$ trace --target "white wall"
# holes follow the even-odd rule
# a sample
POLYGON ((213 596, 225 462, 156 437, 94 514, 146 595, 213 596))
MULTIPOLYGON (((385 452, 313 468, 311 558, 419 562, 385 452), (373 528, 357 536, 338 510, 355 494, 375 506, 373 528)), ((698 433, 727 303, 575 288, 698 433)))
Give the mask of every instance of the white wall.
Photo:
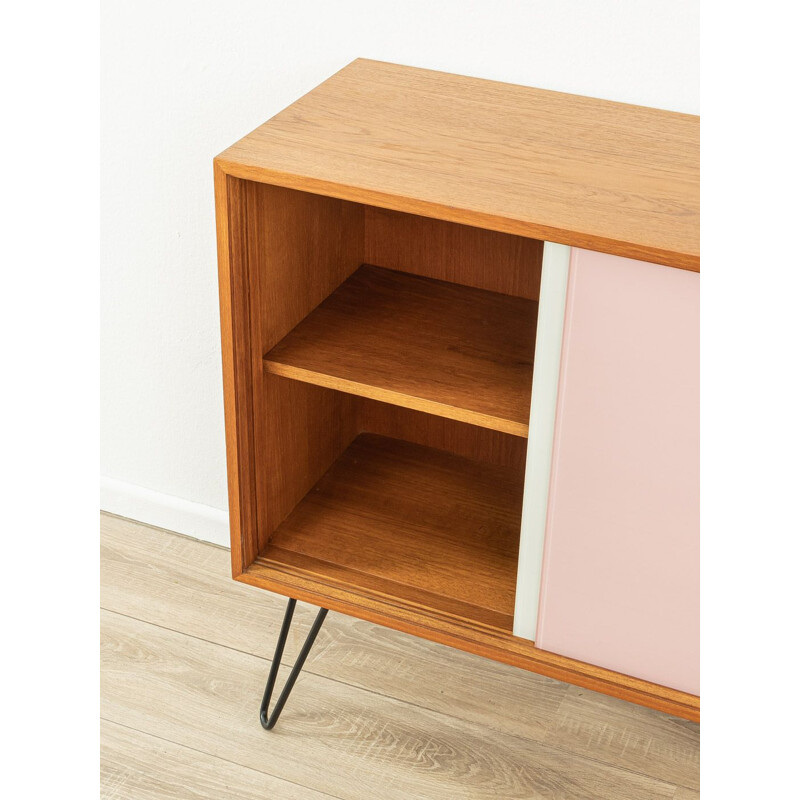
POLYGON ((699 0, 553 0, 421 2, 261 0, 106 0, 102 5, 102 190, 101 503, 105 509, 213 541, 226 541, 226 491, 211 161, 213 156, 358 56, 699 114, 699 0))

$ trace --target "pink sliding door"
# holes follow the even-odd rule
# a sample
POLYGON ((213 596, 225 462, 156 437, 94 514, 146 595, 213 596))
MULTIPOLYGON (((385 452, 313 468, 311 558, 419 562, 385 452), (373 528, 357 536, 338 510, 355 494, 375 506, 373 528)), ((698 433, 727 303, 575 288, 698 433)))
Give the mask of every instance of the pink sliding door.
POLYGON ((699 695, 699 274, 573 248, 571 255, 536 642, 540 648, 699 695))

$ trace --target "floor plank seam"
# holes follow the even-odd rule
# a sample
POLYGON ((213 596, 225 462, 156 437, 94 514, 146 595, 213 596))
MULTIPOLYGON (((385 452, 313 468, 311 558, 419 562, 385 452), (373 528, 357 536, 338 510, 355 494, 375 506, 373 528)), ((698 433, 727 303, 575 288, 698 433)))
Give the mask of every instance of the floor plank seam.
MULTIPOLYGON (((562 690, 569 685, 550 679, 528 681, 509 673, 497 674, 464 661, 457 649, 441 647, 407 650, 411 665, 395 676, 398 658, 404 662, 408 643, 400 633, 360 623, 345 615, 331 615, 330 634, 318 643, 302 674, 310 676, 305 691, 324 699, 332 713, 383 706, 385 736, 436 737, 440 729, 458 726, 470 743, 478 734, 487 748, 503 742, 520 757, 504 766, 515 775, 515 764, 537 770, 551 761, 555 776, 568 782, 574 774, 589 780, 616 781, 639 799, 643 780, 652 784, 646 794, 669 799, 699 796, 697 725, 674 726, 670 715, 652 715, 627 704, 608 713, 593 701, 594 692, 578 703, 562 690), (434 683, 417 696, 414 683, 432 669, 438 674, 453 664, 455 683, 444 693, 434 683), (512 682, 503 696, 509 714, 497 712, 489 701, 484 710, 484 681, 512 682), (515 699, 537 705, 534 717, 516 710, 515 699), (564 724, 578 725, 575 737, 564 724), (609 737, 595 738, 609 726, 609 737), (355 673, 347 667, 354 658, 355 673)), ((205 683, 224 678, 230 664, 238 664, 244 670, 235 683, 246 707, 236 709, 241 723, 228 727, 230 736, 246 738, 253 760, 235 748, 217 756, 218 738, 194 738, 184 724, 162 727, 159 716, 146 710, 130 724, 99 715, 120 733, 107 732, 113 743, 126 731, 170 745, 185 763, 204 764, 203 757, 219 760, 218 770, 243 769, 243 782, 278 780, 290 787, 320 792, 295 773, 292 780, 263 769, 277 744, 264 737, 257 721, 245 713, 251 702, 255 710, 262 686, 259 669, 266 675, 272 660, 271 637, 277 636, 278 618, 286 598, 257 590, 241 597, 241 586, 229 580, 226 558, 230 550, 182 534, 103 512, 101 519, 103 594, 104 634, 112 638, 118 626, 178 654, 183 646, 214 661, 214 668, 198 671, 205 683), (234 633, 219 621, 235 614, 242 603, 246 620, 234 633), (192 609, 209 602, 209 625, 192 609), (199 571, 185 575, 172 567, 193 562, 199 571), (251 652, 256 642, 264 654, 251 652)), ((128 652, 108 651, 108 671, 124 681, 134 667, 128 652)), ((344 731, 340 749, 363 754, 365 730, 344 731)), ((335 783, 328 786, 325 800, 352 800, 348 789, 335 783)), ((110 764, 117 772, 125 766, 124 751, 116 747, 110 764)), ((293 663, 292 651, 281 660, 281 675, 287 674, 293 663)), ((113 705, 103 711, 124 719, 128 715, 113 705)), ((311 622, 312 605, 302 609, 311 622)), ((170 752, 150 743, 152 752, 170 752)), ((136 776, 144 767, 136 761, 136 776)))
MULTIPOLYGON (((310 674, 321 679, 335 684, 349 687, 379 697, 427 712, 435 713, 447 718, 462 721, 460 717, 437 710, 413 701, 399 698, 376 690, 359 683, 353 683, 318 672, 313 669, 313 665, 305 665, 301 674, 310 674)), ((212 646, 220 647, 233 652, 259 659, 265 663, 265 683, 269 665, 273 662, 270 658, 227 645, 137 617, 123 612, 101 606, 103 611, 163 630, 204 642, 212 646)), ((534 742, 538 744, 544 743, 542 738, 511 733, 490 724, 483 727, 483 730, 490 730, 501 735, 509 735, 521 740, 534 742)), ((287 656, 288 661, 281 661, 281 667, 290 670, 294 662, 293 658, 287 656)))
MULTIPOLYGON (((534 737, 508 732, 489 725, 480 726, 476 723, 439 710, 428 707, 410 700, 402 699, 356 683, 352 683, 317 672, 306 666, 301 674, 310 674, 322 680, 344 686, 412 708, 437 715, 445 719, 450 719, 469 724, 484 730, 490 730, 502 736, 511 736, 523 742, 533 742, 544 745, 542 740, 534 737)), ((272 659, 184 632, 101 606, 103 611, 140 623, 183 636, 201 641, 212 646, 218 647, 263 661, 267 666, 272 663, 272 659)), ((281 667, 290 669, 295 661, 291 659, 285 662, 281 660, 281 667)), ((561 749, 551 745, 545 745, 551 750, 561 749)), ((268 669, 265 669, 265 683, 268 669)))
MULTIPOLYGON (((315 672, 304 670, 322 680, 344 686, 373 695, 403 706, 417 709, 436 716, 444 721, 452 720, 476 729, 476 733, 480 734, 488 729, 505 737, 511 737, 523 743, 534 743, 552 752, 556 752, 591 762, 601 766, 662 783, 665 787, 676 787, 683 784, 676 784, 654 775, 642 772, 559 746, 546 743, 545 741, 511 732, 499 730, 493 727, 481 726, 477 723, 439 710, 433 709, 388 695, 315 672)), ((270 663, 270 659, 179 631, 126 614, 103 608, 107 612, 146 625, 200 641, 215 647, 221 648, 270 663)), ((291 666, 291 662, 287 665, 282 662, 281 666, 291 666)), ((684 786, 683 788, 691 789, 692 787, 684 786)))
POLYGON ((332 794, 297 782, 264 770, 257 769, 251 766, 237 762, 192 746, 163 737, 148 731, 125 724, 100 714, 100 720, 107 723, 156 739, 198 754, 210 757, 247 771, 268 776, 282 782, 304 789, 310 789, 324 797, 328 797, 332 800, 344 800, 341 796, 332 794))

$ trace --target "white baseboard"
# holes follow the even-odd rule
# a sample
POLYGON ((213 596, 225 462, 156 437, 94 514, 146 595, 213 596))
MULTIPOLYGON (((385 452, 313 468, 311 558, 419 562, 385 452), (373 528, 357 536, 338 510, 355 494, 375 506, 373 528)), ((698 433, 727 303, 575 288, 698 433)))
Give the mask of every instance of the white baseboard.
POLYGON ((228 512, 205 505, 189 501, 114 479, 100 477, 100 504, 101 510, 222 546, 229 547, 228 512))

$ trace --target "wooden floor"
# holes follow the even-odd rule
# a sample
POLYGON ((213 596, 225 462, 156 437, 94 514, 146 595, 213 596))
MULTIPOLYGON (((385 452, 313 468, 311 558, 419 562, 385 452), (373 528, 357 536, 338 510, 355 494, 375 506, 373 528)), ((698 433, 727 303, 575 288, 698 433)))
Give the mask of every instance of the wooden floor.
MULTIPOLYGON (((267 734, 258 723, 258 709, 285 603, 284 599, 230 580, 228 550, 104 514, 101 518, 101 772, 102 798, 243 798, 411 800, 418 798, 547 798, 551 800, 661 798, 688 800, 699 797, 699 730, 698 725, 331 612, 275 730, 267 734)), ((291 664, 315 611, 300 604, 284 659, 291 664)))

